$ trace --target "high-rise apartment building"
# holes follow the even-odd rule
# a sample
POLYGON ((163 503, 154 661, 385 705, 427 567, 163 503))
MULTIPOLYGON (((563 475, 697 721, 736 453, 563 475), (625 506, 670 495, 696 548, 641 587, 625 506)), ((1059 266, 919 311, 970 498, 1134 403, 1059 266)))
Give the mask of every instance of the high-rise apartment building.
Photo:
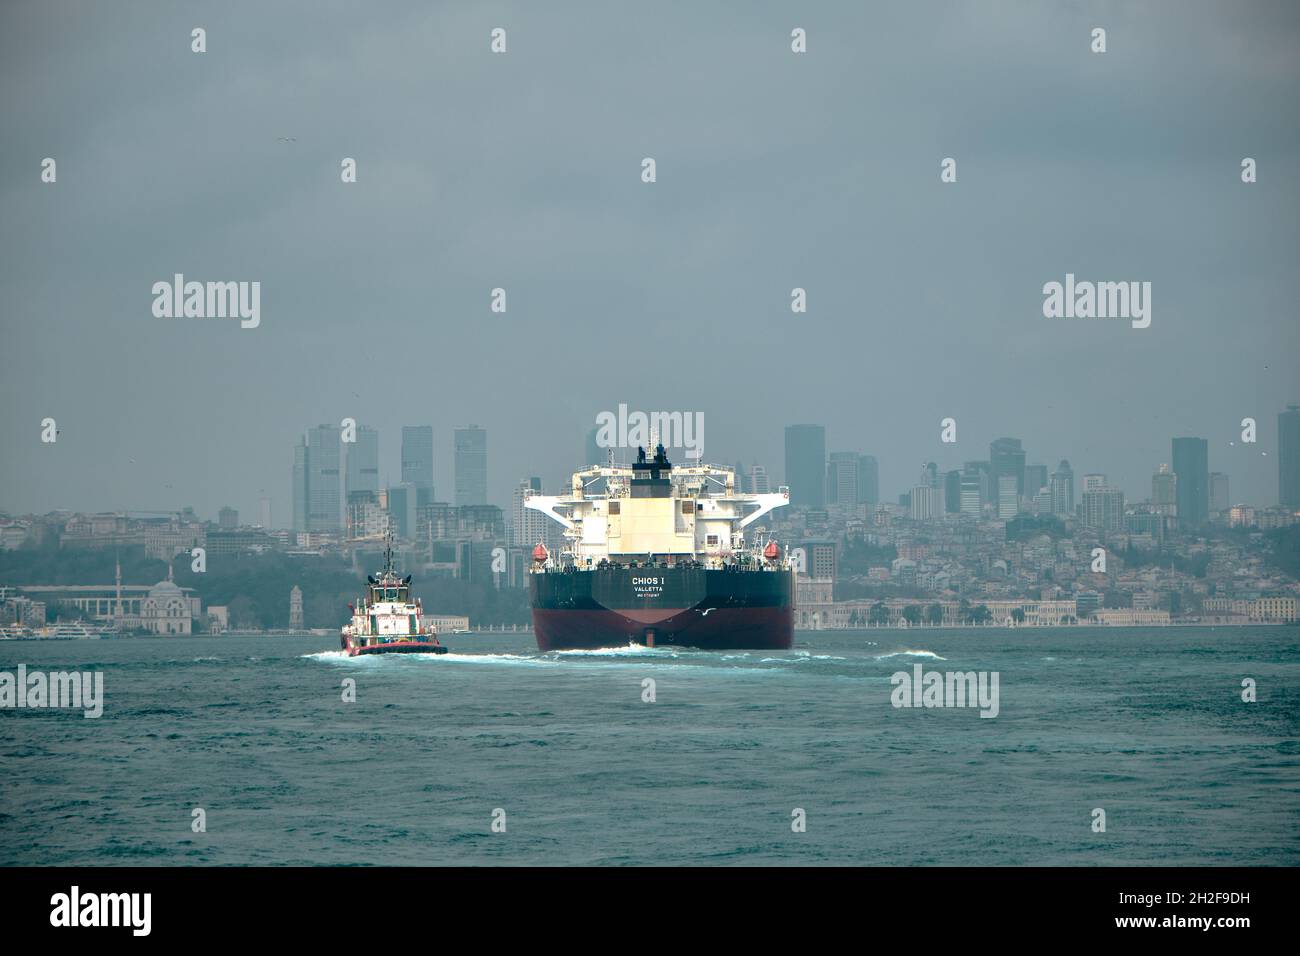
POLYGON ((944 477, 945 503, 945 512, 950 514, 961 513, 961 484, 962 474, 960 470, 953 469, 947 472, 944 477))
POLYGON ((1026 456, 1020 439, 1003 437, 995 440, 990 444, 990 468, 992 476, 992 484, 1000 496, 999 478, 1004 475, 1010 475, 1015 479, 1017 496, 1024 493, 1025 462, 1026 456))
POLYGON ((1070 516, 1074 515, 1075 505, 1074 476, 1069 461, 1063 459, 1051 477, 1052 512, 1057 515, 1070 516))
POLYGON ((1204 438, 1182 437, 1172 440, 1172 456, 1173 470, 1177 478, 1177 509, 1179 526, 1186 530, 1199 529, 1207 523, 1209 510, 1209 489, 1208 444, 1204 438))
POLYGON ((487 504, 487 432, 475 424, 455 429, 454 442, 455 501, 458 506, 487 504))
POLYGON ((832 452, 829 457, 826 475, 826 504, 831 505, 856 506, 858 498, 860 454, 854 452, 832 452))
POLYGON ((1082 497, 1083 523, 1088 527, 1104 531, 1121 531, 1124 526, 1124 497, 1121 490, 1109 488, 1104 475, 1090 475, 1085 478, 1085 490, 1082 497), (1087 479, 1101 479, 1088 483, 1087 479))
POLYGON ((433 429, 431 425, 417 425, 415 426, 403 426, 401 432, 401 482, 432 490, 434 486, 433 469, 433 429))
POLYGON ((859 462, 859 477, 858 502, 874 506, 880 502, 879 481, 879 464, 875 456, 869 455, 861 455, 859 462))
POLYGON ((1279 502, 1282 507, 1295 511, 1300 511, 1300 405, 1291 405, 1278 415, 1278 450, 1279 502))
POLYGON ((791 505, 812 508, 824 508, 825 502, 826 448, 824 427, 820 425, 803 424, 785 426, 785 484, 790 487, 791 505))
POLYGON ((1049 479, 1047 466, 1041 464, 1025 465, 1025 475, 1023 487, 1023 495, 1028 498, 1032 498, 1045 488, 1049 488, 1049 479))
POLYGON ((1008 520, 1015 517, 1019 509, 1019 494, 1017 489, 1023 484, 1023 475, 1018 479, 1016 474, 1004 473, 997 476, 997 515, 1000 520, 1008 520))
POLYGON ((531 548, 540 542, 545 545, 549 526, 561 527, 560 525, 542 513, 526 507, 524 502, 529 493, 540 494, 544 488, 540 477, 531 476, 520 480, 513 493, 512 510, 512 521, 510 531, 510 546, 520 548, 531 548))
POLYGON ((345 492, 349 500, 354 494, 361 493, 379 494, 379 440, 378 431, 372 427, 364 425, 357 425, 354 442, 344 442, 346 449, 346 471, 345 492))
POLYGON ((1177 515, 1177 477, 1170 468, 1168 464, 1162 463, 1152 478, 1152 501, 1153 511, 1157 514, 1167 516, 1177 515))
POLYGON ((336 532, 342 530, 342 509, 343 505, 341 431, 337 425, 320 425, 308 430, 295 448, 293 474, 294 530, 303 531, 336 532))

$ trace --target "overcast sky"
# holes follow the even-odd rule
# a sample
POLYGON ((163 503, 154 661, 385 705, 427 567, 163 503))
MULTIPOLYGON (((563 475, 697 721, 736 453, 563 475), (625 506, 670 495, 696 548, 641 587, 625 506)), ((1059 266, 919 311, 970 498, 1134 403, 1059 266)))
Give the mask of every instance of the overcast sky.
POLYGON ((781 476, 784 424, 824 422, 830 449, 876 454, 886 497, 910 488, 926 460, 947 468, 987 456, 990 439, 1020 436, 1030 462, 1107 473, 1132 499, 1144 499, 1175 434, 1208 438, 1211 469, 1230 474, 1232 500, 1277 503, 1276 413, 1300 397, 1298 302, 1300 10, 1294 3, 557 3, 14 3, 0 5, 0 287, 4 345, 0 389, 0 508, 17 511, 238 507, 248 521, 269 494, 277 526, 289 524, 292 446, 304 427, 349 417, 380 427, 382 476, 396 483, 401 424, 434 424, 437 497, 451 498, 452 428, 472 421, 489 429, 490 499, 503 505, 521 475, 542 474, 550 487, 576 465, 597 412, 618 408, 704 412, 706 459, 759 461, 781 476), (151 285, 180 271, 187 279, 261 281, 261 327, 242 330, 236 320, 155 319, 151 285), (1082 280, 1152 282, 1152 323, 1043 318, 1043 285, 1070 272, 1082 280), (957 418, 958 444, 940 445, 940 419, 957 418), (1241 443, 1240 420, 1258 418, 1259 443, 1241 443), (507 30, 507 54, 489 52, 491 28, 507 30), (1241 158, 1257 159, 1259 182, 1241 183, 1241 158), (506 288, 508 312, 489 312, 491 288, 506 288), (939 182, 942 158, 957 159, 957 183, 939 182), (358 183, 340 182, 342 158, 357 159, 358 183), (790 52, 792 28, 807 29, 807 54, 790 52), (807 289, 808 313, 790 312, 793 287, 807 289), (1092 27, 1106 28, 1107 53, 1090 52, 1092 27), (191 29, 207 29, 207 53, 191 53, 191 29), (46 416, 62 430, 55 445, 39 441, 46 416), (42 158, 57 160, 57 183, 41 183, 42 158), (641 182, 642 158, 656 159, 658 182, 641 182))

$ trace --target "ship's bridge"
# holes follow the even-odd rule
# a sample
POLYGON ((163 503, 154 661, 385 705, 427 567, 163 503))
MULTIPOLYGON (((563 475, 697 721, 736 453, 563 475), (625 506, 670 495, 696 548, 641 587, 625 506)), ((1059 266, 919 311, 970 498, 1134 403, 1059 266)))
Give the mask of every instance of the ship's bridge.
POLYGON ((714 564, 732 561, 747 550, 744 530, 763 515, 790 502, 786 487, 773 494, 737 493, 734 470, 719 465, 672 466, 660 444, 652 460, 641 450, 633 466, 608 465, 588 468, 574 474, 570 496, 527 495, 524 505, 548 515, 566 527, 567 550, 579 566, 591 565, 605 559, 616 560, 697 558, 714 564), (588 495, 586 490, 602 480, 606 492, 588 495))

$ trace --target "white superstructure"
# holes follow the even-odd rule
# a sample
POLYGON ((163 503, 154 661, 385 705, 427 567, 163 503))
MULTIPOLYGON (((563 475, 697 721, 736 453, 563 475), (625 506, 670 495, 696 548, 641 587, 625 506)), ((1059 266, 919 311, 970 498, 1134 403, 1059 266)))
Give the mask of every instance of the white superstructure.
MULTIPOLYGON (((724 466, 707 465, 671 466, 659 445, 654 459, 646 460, 643 450, 633 466, 613 465, 591 467, 573 474, 571 494, 564 496, 530 494, 524 498, 525 507, 544 513, 563 525, 566 544, 559 560, 583 568, 605 561, 620 563, 649 559, 670 561, 693 559, 710 566, 721 566, 762 551, 765 541, 747 541, 746 532, 761 516, 789 503, 789 489, 782 486, 776 493, 750 494, 737 491, 735 470, 724 466), (588 495, 587 488, 604 489, 588 495)), ((554 555, 546 563, 554 566, 554 555)))

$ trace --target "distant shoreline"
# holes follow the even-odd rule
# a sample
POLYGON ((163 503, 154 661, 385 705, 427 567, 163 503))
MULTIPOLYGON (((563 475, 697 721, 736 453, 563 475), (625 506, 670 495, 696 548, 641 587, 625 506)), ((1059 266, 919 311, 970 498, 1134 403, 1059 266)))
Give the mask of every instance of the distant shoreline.
MULTIPOLYGON (((1068 631, 1085 630, 1160 630, 1172 628, 1300 628, 1300 622, 1242 622, 1220 623, 1192 622, 1170 622, 1166 624, 1102 624, 1090 623, 1029 625, 977 624, 932 625, 928 624, 907 625, 889 624, 838 628, 794 629, 800 635, 874 632, 949 631, 1035 631, 1058 630, 1068 631)), ((140 640, 172 641, 190 639, 331 637, 333 632, 306 631, 230 631, 218 634, 158 635, 154 634, 72 637, 29 637, 0 639, 0 644, 17 643, 38 643, 101 640, 107 641, 140 640)), ((533 633, 531 628, 515 630, 468 630, 439 635, 445 639, 449 638, 506 635, 528 635, 533 633)))

